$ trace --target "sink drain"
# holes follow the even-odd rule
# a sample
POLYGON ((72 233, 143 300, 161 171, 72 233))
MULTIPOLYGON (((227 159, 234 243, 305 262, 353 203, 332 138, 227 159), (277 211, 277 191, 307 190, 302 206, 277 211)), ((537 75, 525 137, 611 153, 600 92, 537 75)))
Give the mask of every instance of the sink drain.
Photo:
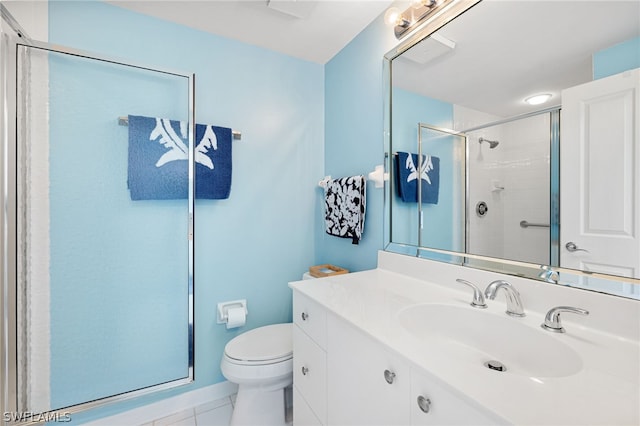
POLYGON ((484 363, 484 365, 488 368, 492 370, 503 372, 507 370, 505 365, 498 361, 494 360, 491 360, 484 363))

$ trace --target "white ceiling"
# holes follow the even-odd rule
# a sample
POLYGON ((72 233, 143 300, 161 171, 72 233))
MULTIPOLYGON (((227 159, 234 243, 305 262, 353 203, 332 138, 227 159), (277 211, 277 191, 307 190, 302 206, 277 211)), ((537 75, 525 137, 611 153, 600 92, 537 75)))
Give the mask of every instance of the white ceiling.
MULTIPOLYGON (((551 93, 555 96, 546 106, 560 105, 560 90, 590 81, 592 77, 592 53, 640 35, 640 0, 573 0, 565 1, 485 0, 436 33, 456 43, 454 50, 444 49, 440 44, 441 55, 421 65, 401 57, 393 62, 394 85, 429 97, 502 117, 509 117, 535 110, 540 110, 541 106, 531 107, 523 102, 524 98, 535 93, 551 93)), ((429 57, 409 51, 405 55, 429 57)), ((439 43, 424 41, 431 45, 439 43)))
MULTIPOLYGON (((428 50, 416 55, 429 62, 421 65, 401 58, 393 62, 394 85, 436 99, 504 117, 514 116, 540 107, 531 107, 521 102, 525 97, 536 92, 551 92, 554 96, 550 103, 558 106, 562 89, 589 81, 592 75, 591 54, 640 34, 640 0, 485 0, 440 30, 439 34, 456 43, 454 50, 439 56, 433 42, 428 50)), ((405 0, 272 0, 272 5, 287 9, 300 7, 304 17, 298 18, 269 7, 266 0, 111 0, 112 4, 138 12, 321 64, 326 63, 370 23, 394 2, 401 10, 409 4, 405 0)))
POLYGON ((267 0, 198 0, 194 1, 174 0, 114 0, 109 3, 141 13, 279 52, 302 59, 322 64, 326 63, 391 4, 392 0, 274 0, 272 5, 287 9, 300 9, 302 14, 308 13, 306 17, 298 18, 267 6, 267 0))

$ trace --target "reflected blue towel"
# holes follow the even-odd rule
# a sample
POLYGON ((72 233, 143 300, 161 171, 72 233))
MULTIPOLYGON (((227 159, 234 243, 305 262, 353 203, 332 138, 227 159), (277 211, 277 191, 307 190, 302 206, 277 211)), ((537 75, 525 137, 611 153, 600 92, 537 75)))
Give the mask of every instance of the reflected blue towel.
MULTIPOLYGON (((156 118, 130 115, 128 119, 129 137, 128 185, 132 200, 167 199, 183 199, 188 197, 188 127, 186 122, 156 118)), ((230 193, 232 168, 231 156, 232 148, 232 133, 231 129, 208 125, 196 124, 195 129, 195 170, 196 186, 195 197, 202 199, 227 199, 230 193)))
POLYGON ((421 186, 422 192, 422 203, 437 204, 439 193, 439 178, 440 160, 437 156, 423 155, 420 172, 417 171, 418 161, 418 155, 404 152, 398 152, 396 157, 397 185, 398 194, 404 202, 418 202, 418 175, 422 180, 421 186))

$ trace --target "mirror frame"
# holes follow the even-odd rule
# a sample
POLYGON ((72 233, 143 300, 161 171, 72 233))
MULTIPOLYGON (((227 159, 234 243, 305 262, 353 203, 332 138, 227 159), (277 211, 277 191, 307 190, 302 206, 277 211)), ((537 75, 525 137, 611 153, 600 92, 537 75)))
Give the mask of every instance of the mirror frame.
MULTIPOLYGON (((561 278, 544 278, 539 275, 550 271, 554 273, 582 277, 586 277, 640 285, 640 278, 633 278, 579 270, 547 265, 524 262, 459 252, 458 252, 391 242, 391 225, 392 177, 384 189, 384 250, 401 254, 454 264, 472 268, 492 271, 514 276, 523 276, 548 283, 562 285, 561 278), (483 266, 467 264, 469 259, 478 260, 484 262, 483 266), (446 256, 449 260, 442 260, 446 256)), ((422 23, 395 47, 384 55, 383 60, 384 139, 385 163, 386 171, 391 174, 393 157, 391 148, 392 110, 392 61, 414 46, 428 37, 481 2, 483 0, 445 0, 440 6, 440 11, 422 23)), ((588 289, 572 286, 574 288, 598 292, 598 290, 588 289)), ((615 294, 605 293, 617 297, 624 297, 615 294)))

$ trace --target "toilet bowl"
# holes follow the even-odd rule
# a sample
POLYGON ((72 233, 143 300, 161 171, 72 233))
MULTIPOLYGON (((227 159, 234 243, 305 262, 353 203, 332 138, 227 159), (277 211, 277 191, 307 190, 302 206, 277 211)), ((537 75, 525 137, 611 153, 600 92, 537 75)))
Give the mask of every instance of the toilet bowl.
POLYGON ((293 383, 292 323, 265 326, 254 329, 237 336, 226 344, 221 364, 221 372, 227 380, 239 385, 235 404, 230 424, 234 426, 245 425, 286 425, 284 389, 293 383))

